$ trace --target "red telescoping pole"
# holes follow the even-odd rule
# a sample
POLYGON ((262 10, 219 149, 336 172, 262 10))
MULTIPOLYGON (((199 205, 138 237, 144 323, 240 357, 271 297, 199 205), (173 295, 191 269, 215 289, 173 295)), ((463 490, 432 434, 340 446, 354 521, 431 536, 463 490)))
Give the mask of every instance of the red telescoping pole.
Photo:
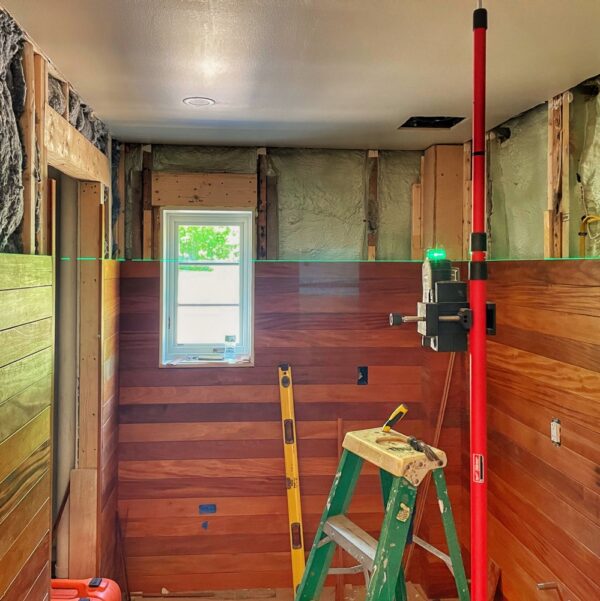
POLYGON ((473 314, 473 324, 469 338, 470 366, 470 403, 471 425, 470 451, 471 465, 471 563, 472 601, 487 601, 487 576, 488 570, 487 547, 487 420, 486 413, 487 397, 486 374, 486 295, 487 265, 486 260, 485 173, 485 123, 487 10, 478 7, 473 14, 474 42, 473 117, 472 148, 472 184, 473 188, 472 209, 471 260, 469 266, 469 301, 473 314))

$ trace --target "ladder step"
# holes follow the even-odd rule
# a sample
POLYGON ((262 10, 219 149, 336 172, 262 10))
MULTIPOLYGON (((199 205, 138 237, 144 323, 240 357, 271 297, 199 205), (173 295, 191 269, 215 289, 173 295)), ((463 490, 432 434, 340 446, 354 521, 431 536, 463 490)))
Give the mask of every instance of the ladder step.
POLYGON ((372 571, 377 547, 377 540, 343 515, 339 515, 329 518, 325 523, 323 529, 325 533, 329 538, 353 557, 361 563, 367 570, 372 571))

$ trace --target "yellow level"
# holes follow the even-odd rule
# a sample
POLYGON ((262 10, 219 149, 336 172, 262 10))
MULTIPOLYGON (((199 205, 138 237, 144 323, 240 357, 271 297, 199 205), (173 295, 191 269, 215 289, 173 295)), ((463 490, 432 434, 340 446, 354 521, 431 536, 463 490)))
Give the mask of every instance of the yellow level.
POLYGON ((302 580, 305 567, 305 561, 301 504, 296 430, 291 367, 287 364, 281 364, 278 369, 281 408, 287 495, 292 571, 294 592, 302 580))

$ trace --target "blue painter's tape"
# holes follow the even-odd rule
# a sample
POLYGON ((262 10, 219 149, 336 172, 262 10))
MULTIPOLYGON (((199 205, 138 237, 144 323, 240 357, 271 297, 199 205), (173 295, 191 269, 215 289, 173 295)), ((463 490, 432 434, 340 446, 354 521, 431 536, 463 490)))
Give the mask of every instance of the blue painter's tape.
POLYGON ((217 508, 216 504, 200 504, 199 507, 199 514, 214 514, 217 512, 217 508))

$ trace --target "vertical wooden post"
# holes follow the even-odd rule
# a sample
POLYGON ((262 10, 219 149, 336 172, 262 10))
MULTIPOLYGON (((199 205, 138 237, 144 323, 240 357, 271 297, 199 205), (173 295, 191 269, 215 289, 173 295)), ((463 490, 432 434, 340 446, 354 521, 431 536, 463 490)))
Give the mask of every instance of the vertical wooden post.
POLYGON ((161 230, 161 211, 160 207, 154 207, 152 211, 153 224, 153 234, 152 255, 155 260, 162 258, 162 246, 160 234, 161 230))
POLYGON ((549 258, 554 258, 562 256, 563 245, 562 238, 563 167, 563 95, 558 95, 548 100, 548 172, 547 209, 545 213, 544 228, 544 257, 549 258))
POLYGON ((120 152, 120 156, 118 168, 118 177, 117 177, 120 205, 117 226, 117 238, 118 254, 119 258, 125 258, 125 196, 126 192, 125 187, 125 144, 121 144, 120 152))
POLYGON ((257 227, 257 245, 256 258, 259 260, 267 259, 267 216, 268 210, 267 187, 267 174, 268 166, 267 162, 266 149, 259 149, 257 164, 258 177, 256 229, 257 227))
POLYGON ((111 175, 111 185, 108 185, 105 189, 105 204, 104 208, 105 222, 105 252, 102 256, 108 259, 113 259, 113 234, 112 211, 112 139, 109 134, 107 144, 108 162, 110 167, 111 175))
POLYGON ((104 231, 103 204, 104 186, 96 182, 81 182, 79 189, 79 252, 78 261, 80 312, 80 355, 79 444, 78 467, 93 468, 97 467, 99 425, 98 421, 101 377, 100 345, 102 333, 102 273, 101 269, 103 253, 104 231))
POLYGON ((143 158, 142 183, 142 200, 143 204, 142 221, 142 230, 143 234, 142 241, 142 259, 152 259, 153 247, 153 224, 152 201, 152 154, 145 152, 143 158))
POLYGON ((463 236, 463 254, 462 256, 463 260, 469 260, 470 256, 470 237, 472 222, 472 207, 471 184, 471 143, 470 141, 463 144, 463 236))
POLYGON ((69 539, 69 578, 76 579, 90 578, 90 574, 96 574, 99 566, 98 547, 98 512, 97 508, 98 488, 98 469, 89 469, 79 468, 71 471, 70 484, 69 539))
POLYGON ((443 144, 430 147, 425 151, 421 184, 422 188, 422 244, 424 249, 438 246, 445 249, 450 259, 455 260, 461 259, 463 255, 464 221, 463 212, 464 204, 463 147, 459 145, 449 145, 443 144))
POLYGON ((25 105, 23 114, 20 119, 20 124, 23 135, 23 141, 25 156, 25 164, 23 172, 24 209, 22 235, 24 254, 35 254, 35 215, 36 193, 35 168, 36 151, 35 104, 35 77, 34 54, 33 48, 30 42, 25 40, 23 50, 23 65, 26 89, 25 105))
POLYGON ((69 575, 74 578, 88 577, 98 569, 98 468, 99 462, 100 420, 103 374, 102 348, 103 332, 103 275, 102 270, 105 234, 104 201, 104 185, 96 182, 82 182, 79 186, 79 253, 78 257, 79 337, 79 439, 76 467, 71 476, 70 517, 70 542, 69 575))
POLYGON ((48 227, 47 176, 48 170, 45 139, 45 130, 48 76, 47 71, 47 62, 43 56, 35 53, 34 58, 35 86, 35 127, 39 158, 39 168, 38 196, 40 200, 39 215, 39 226, 36 232, 36 247, 38 254, 48 254, 48 240, 47 235, 48 227))
POLYGON ((430 248, 435 246, 435 227, 436 217, 435 213, 437 156, 435 145, 425 150, 422 161, 421 180, 422 208, 421 216, 422 222, 422 239, 421 241, 423 249, 430 248))
POLYGON ((422 187, 420 183, 412 185, 412 224, 411 247, 411 260, 421 260, 423 257, 423 240, 422 203, 422 187))
POLYGON ((367 201, 367 215, 368 231, 367 242, 368 246, 367 251, 367 255, 368 261, 375 261, 377 256, 378 227, 379 225, 379 203, 378 190, 379 168, 379 154, 377 150, 368 150, 367 167, 368 184, 367 201))
POLYGON ((562 164, 562 217, 561 228, 562 249, 561 257, 570 257, 570 105, 572 98, 571 92, 565 92, 562 96, 562 142, 561 146, 562 164))
POLYGON ((49 210, 48 229, 47 233, 48 239, 48 253, 55 257, 56 253, 56 219, 57 197, 57 180, 48 178, 48 204, 49 210))
POLYGON ((267 183, 266 181, 268 202, 267 205, 267 259, 272 260, 279 259, 279 254, 278 205, 277 175, 272 176, 267 176, 267 183))
POLYGON ((424 240, 424 183, 425 153, 420 158, 420 167, 419 182, 412 185, 412 213, 411 220, 412 224, 411 231, 411 260, 422 260, 423 256, 424 240))

